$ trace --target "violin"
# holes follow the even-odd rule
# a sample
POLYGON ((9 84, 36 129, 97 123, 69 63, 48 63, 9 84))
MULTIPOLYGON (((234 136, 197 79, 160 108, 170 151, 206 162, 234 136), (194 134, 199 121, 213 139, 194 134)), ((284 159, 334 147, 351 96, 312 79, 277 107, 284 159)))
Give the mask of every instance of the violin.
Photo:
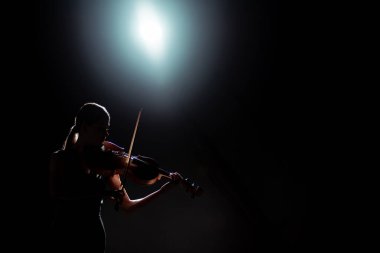
MULTIPOLYGON (((124 150, 124 148, 112 142, 108 141, 103 141, 103 150, 108 153, 112 154, 112 160, 117 161, 116 164, 118 164, 125 176, 131 178, 133 181, 143 185, 151 185, 155 183, 163 177, 168 178, 172 180, 171 173, 161 168, 155 159, 145 156, 140 155, 136 156, 128 155, 124 150)), ((188 178, 183 178, 181 175, 180 181, 187 191, 191 192, 191 197, 199 196, 203 193, 203 189, 193 181, 188 178)))

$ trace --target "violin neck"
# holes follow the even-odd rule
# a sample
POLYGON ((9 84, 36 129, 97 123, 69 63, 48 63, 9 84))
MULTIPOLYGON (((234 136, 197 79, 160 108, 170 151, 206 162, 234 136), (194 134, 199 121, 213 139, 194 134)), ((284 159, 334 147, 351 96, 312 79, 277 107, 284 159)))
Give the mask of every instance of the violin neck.
POLYGON ((170 172, 167 171, 163 169, 159 168, 158 167, 159 175, 160 179, 161 177, 165 177, 171 179, 170 172))

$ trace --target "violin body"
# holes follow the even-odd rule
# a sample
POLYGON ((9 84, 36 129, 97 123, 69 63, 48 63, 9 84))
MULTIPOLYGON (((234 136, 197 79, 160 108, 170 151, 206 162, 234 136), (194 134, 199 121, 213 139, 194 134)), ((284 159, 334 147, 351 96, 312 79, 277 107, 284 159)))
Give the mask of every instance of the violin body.
MULTIPOLYGON (((139 184, 146 185, 151 185, 155 183, 163 177, 171 179, 171 173, 161 168, 155 159, 145 156, 137 155, 139 156, 131 156, 130 158, 123 148, 113 143, 108 141, 103 141, 103 152, 108 156, 107 160, 109 164, 105 165, 105 167, 115 166, 112 168, 123 171, 119 174, 124 174, 126 177, 131 179, 139 184)), ((201 195, 203 193, 203 189, 197 185, 188 178, 185 179, 181 177, 181 183, 185 186, 186 190, 192 192, 192 197, 201 195)))

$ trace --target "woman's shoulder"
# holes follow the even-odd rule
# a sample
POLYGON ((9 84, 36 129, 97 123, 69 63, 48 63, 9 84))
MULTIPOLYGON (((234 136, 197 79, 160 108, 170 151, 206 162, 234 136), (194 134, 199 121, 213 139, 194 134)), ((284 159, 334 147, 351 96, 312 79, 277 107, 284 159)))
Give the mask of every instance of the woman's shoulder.
POLYGON ((70 163, 79 161, 78 160, 78 153, 77 155, 74 151, 64 150, 58 150, 52 153, 51 152, 50 163, 53 165, 57 166, 61 164, 65 164, 68 162, 70 163))
POLYGON ((69 156, 72 156, 69 154, 73 152, 71 152, 66 150, 58 149, 60 150, 57 150, 52 153, 51 154, 51 159, 54 160, 58 160, 66 158, 69 156))
POLYGON ((58 150, 57 150, 51 153, 52 158, 53 157, 62 156, 65 152, 65 150, 60 149, 58 150))

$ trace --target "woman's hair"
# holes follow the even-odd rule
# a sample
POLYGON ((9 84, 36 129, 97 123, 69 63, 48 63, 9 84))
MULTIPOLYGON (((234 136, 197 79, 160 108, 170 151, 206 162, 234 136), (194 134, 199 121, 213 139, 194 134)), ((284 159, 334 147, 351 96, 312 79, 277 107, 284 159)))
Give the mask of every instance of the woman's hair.
POLYGON ((70 129, 68 134, 63 144, 62 150, 71 149, 75 143, 77 139, 77 135, 82 125, 91 125, 98 122, 103 120, 110 121, 110 117, 109 113, 105 107, 93 102, 85 103, 79 110, 75 118, 74 125, 70 129))

